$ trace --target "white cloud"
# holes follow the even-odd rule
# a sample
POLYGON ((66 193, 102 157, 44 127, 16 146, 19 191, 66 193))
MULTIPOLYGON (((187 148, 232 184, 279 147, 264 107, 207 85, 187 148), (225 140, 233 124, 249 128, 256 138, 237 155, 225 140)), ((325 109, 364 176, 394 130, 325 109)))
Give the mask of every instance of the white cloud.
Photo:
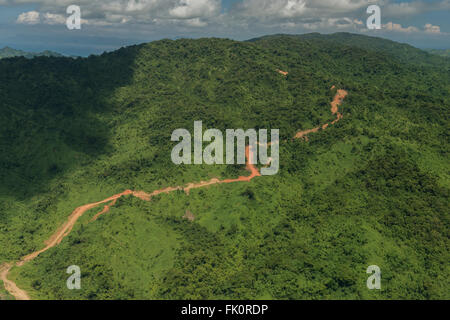
POLYGON ((17 23, 24 24, 36 24, 40 23, 40 13, 36 11, 28 11, 30 12, 25 12, 19 15, 16 21, 17 23))
POLYGON ((67 19, 64 15, 58 14, 54 14, 50 13, 46 12, 48 13, 43 14, 43 23, 46 24, 52 25, 57 24, 65 24, 67 19))
POLYGON ((440 1, 414 1, 410 2, 390 3, 393 1, 387 1, 385 6, 382 9, 384 15, 391 17, 411 16, 421 14, 426 12, 435 11, 439 11, 450 10, 450 0, 442 0, 440 1))
MULTIPOLYGON (((16 21, 16 23, 22 24, 35 25, 40 23, 50 25, 65 24, 67 17, 61 14, 55 14, 47 12, 42 14, 36 11, 28 11, 30 12, 25 12, 19 15, 16 21)), ((88 22, 84 20, 82 20, 83 24, 88 22)))
POLYGON ((404 27, 400 24, 398 24, 391 22, 389 22, 385 24, 381 27, 385 30, 399 32, 409 33, 413 32, 417 32, 420 30, 414 26, 404 27))
POLYGON ((353 12, 362 8, 371 2, 367 0, 242 0, 242 3, 237 8, 238 13, 245 16, 258 17, 269 19, 309 17, 329 17, 340 14, 353 12))
MULTIPOLYGON (((221 11, 221 0, 77 0, 75 3, 81 7, 82 17, 85 23, 92 25, 137 24, 154 24, 156 20, 160 24, 166 22, 167 26, 178 22, 179 25, 187 25, 195 27, 200 27, 208 25, 208 20, 218 17, 221 11)), ((29 24, 34 23, 53 24, 64 23, 63 18, 67 16, 65 11, 68 5, 73 4, 74 0, 0 0, 10 5, 15 4, 33 3, 39 5, 37 11, 27 12, 20 15, 17 19, 17 23, 29 24)))
POLYGON ((179 0, 175 7, 169 10, 169 12, 172 17, 185 19, 188 18, 192 18, 207 17, 216 15, 219 13, 221 5, 221 0, 179 0))
POLYGON ((427 23, 429 24, 425 24, 424 29, 426 33, 440 34, 441 32, 441 31, 439 26, 434 26, 434 25, 427 23))
POLYGON ((425 24, 422 30, 414 26, 404 27, 400 24, 397 24, 392 22, 388 22, 388 23, 383 25, 383 29, 385 30, 397 32, 410 33, 419 33, 438 34, 442 34, 439 26, 433 25, 429 23, 425 24))
POLYGON ((192 18, 194 19, 189 19, 184 22, 189 26, 196 27, 204 27, 208 25, 208 23, 198 18, 192 18))
POLYGON ((396 3, 388 4, 385 8, 385 13, 389 16, 402 16, 415 15, 420 13, 426 11, 426 7, 424 3, 420 1, 416 1, 414 2, 410 2, 396 3))

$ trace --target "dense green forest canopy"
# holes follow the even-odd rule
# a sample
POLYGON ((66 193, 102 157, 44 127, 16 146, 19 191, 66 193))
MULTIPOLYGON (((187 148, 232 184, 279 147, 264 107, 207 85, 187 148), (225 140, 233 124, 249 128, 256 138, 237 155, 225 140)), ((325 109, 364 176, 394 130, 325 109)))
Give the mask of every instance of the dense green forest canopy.
POLYGON ((14 268, 9 277, 34 298, 55 299, 352 299, 406 298, 411 299, 449 299, 449 158, 450 60, 384 39, 341 33, 332 35, 313 34, 298 36, 277 35, 241 42, 224 39, 164 40, 129 47, 89 58, 40 57, 31 59, 20 58, 0 59, 0 265, 43 247, 43 243, 79 205, 101 200, 126 189, 149 191, 218 177, 231 178, 246 174, 243 166, 175 166, 171 161, 171 132, 182 127, 192 131, 194 120, 202 120, 206 128, 280 129, 280 172, 277 176, 260 177, 247 183, 220 186, 159 196, 148 203, 132 198, 122 198, 110 212, 91 224, 88 220, 102 208, 89 212, 62 243, 21 268, 14 268), (332 85, 350 92, 341 109, 344 118, 337 124, 309 136, 309 142, 291 139, 298 130, 310 129, 331 120, 332 85), (366 268, 374 264, 382 269, 382 290, 369 291, 366 286, 366 268), (71 265, 81 266, 82 290, 67 290, 65 269, 71 265), (196 218, 193 222, 183 218, 187 210, 196 218), (285 77, 276 72, 277 68, 290 73, 285 77))

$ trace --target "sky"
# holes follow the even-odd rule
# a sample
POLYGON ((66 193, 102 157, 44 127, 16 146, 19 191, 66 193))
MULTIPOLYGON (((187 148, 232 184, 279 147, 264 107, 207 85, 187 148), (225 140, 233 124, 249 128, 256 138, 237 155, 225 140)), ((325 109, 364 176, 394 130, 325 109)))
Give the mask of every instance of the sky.
POLYGON ((0 0, 0 48, 7 46, 27 51, 51 50, 65 54, 86 56, 114 50, 124 46, 166 38, 174 39, 181 38, 216 37, 245 40, 264 35, 282 33, 288 34, 350 32, 382 37, 409 44, 421 48, 450 49, 450 0, 374 0, 370 1, 364 0, 0 0), (65 12, 70 5, 78 5, 81 10, 81 29, 69 30, 65 24, 69 14, 65 12), (369 16, 366 9, 371 5, 379 5, 381 14, 381 30, 369 30, 366 23, 369 16))

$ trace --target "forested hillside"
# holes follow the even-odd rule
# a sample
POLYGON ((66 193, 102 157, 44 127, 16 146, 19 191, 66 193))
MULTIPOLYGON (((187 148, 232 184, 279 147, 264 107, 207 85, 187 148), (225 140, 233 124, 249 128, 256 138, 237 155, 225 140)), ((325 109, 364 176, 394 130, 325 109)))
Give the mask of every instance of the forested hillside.
POLYGON ((241 42, 224 39, 162 40, 85 58, 11 58, 0 62, 0 266, 44 247, 44 243, 77 207, 106 198, 127 189, 149 191, 217 178, 235 178, 246 174, 244 166, 173 165, 170 156, 175 143, 170 141, 173 130, 184 127, 192 132, 194 121, 202 119, 204 128, 231 129, 280 129, 280 170, 277 175, 258 177, 247 183, 221 185, 158 196, 148 203, 132 197, 121 198, 109 212, 93 222, 89 220, 103 208, 92 209, 78 221, 71 233, 58 245, 23 266, 13 268, 8 277, 33 298, 56 299, 449 299, 449 205, 450 170, 449 159, 450 61, 392 41, 349 34, 322 35, 314 34, 299 36, 277 35, 241 42), (298 131, 314 128, 333 119, 329 104, 336 92, 332 87, 349 91, 340 111, 344 118, 330 127, 308 136, 308 141, 293 138, 298 131), (366 286, 366 268, 374 264, 382 269, 382 290, 369 291, 366 286), (81 266, 82 290, 68 290, 66 268, 71 265, 81 266), (184 219, 187 211, 195 220, 184 219), (275 70, 289 72, 285 77, 275 70))

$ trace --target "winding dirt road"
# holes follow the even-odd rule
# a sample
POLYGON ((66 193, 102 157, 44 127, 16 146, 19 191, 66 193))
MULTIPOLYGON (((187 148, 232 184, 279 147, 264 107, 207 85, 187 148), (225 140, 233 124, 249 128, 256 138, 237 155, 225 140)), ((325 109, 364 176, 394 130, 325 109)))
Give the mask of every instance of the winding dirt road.
MULTIPOLYGON (((339 112, 339 108, 337 108, 341 105, 348 94, 348 92, 344 90, 340 89, 341 90, 337 90, 337 92, 332 102, 331 103, 331 110, 332 114, 337 116, 337 117, 333 122, 332 120, 331 125, 333 125, 340 121, 343 117, 343 115, 339 112)), ((308 137, 307 136, 308 134, 317 132, 321 129, 324 130, 328 128, 330 124, 330 123, 327 123, 323 125, 315 128, 302 131, 300 131, 296 134, 295 138, 301 139, 302 138, 308 141, 308 137)), ((335 89, 335 85, 331 89, 335 89)))
MULTIPOLYGON (((65 237, 69 235, 78 219, 86 212, 102 204, 105 204, 104 208, 91 219, 91 221, 97 220, 101 215, 106 214, 119 198, 131 195, 145 201, 151 201, 152 197, 162 194, 166 194, 180 190, 182 190, 187 194, 193 189, 201 188, 217 184, 226 184, 238 182, 248 182, 261 175, 257 168, 249 162, 253 155, 251 148, 247 145, 246 150, 246 169, 250 172, 250 176, 242 176, 236 179, 228 179, 224 180, 214 179, 197 183, 191 183, 184 187, 179 186, 156 190, 151 193, 147 193, 143 191, 136 191, 128 190, 110 197, 101 201, 84 205, 75 209, 64 224, 45 242, 46 246, 42 249, 34 252, 21 258, 18 262, 0 265, 0 278, 4 283, 5 289, 18 300, 31 300, 26 292, 17 287, 15 283, 7 278, 10 269, 15 265, 19 267, 39 256, 42 253, 58 245, 65 237)), ((347 95, 346 90, 338 90, 331 104, 331 113, 338 116, 331 124, 338 122, 342 117, 338 109, 347 95)), ((301 131, 296 134, 294 138, 301 138, 308 140, 307 134, 326 129, 330 124, 324 124, 323 126, 308 130, 301 131)))

